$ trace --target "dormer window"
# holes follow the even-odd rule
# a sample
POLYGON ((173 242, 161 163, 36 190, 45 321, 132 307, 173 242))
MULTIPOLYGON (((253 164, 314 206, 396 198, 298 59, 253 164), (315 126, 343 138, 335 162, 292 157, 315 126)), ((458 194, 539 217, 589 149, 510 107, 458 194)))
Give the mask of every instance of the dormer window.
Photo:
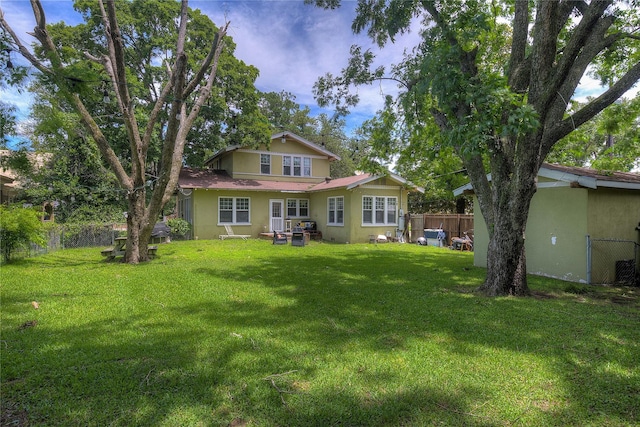
POLYGON ((271 175, 271 155, 269 154, 261 154, 260 157, 260 162, 261 174, 271 175))
POLYGON ((311 157, 293 156, 283 156, 283 175, 288 176, 298 176, 311 177, 311 157))

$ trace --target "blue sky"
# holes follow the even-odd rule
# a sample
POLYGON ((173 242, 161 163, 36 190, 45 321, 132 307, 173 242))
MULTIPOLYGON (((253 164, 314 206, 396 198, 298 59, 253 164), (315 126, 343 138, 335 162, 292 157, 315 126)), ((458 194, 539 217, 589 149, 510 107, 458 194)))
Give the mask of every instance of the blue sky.
MULTIPOLYGON (((378 64, 388 65, 399 62, 406 47, 415 45, 418 37, 417 31, 398 38, 395 44, 381 50, 371 43, 365 35, 354 35, 351 30, 356 5, 356 1, 345 1, 339 10, 325 10, 306 5, 300 0, 254 1, 234 1, 190 0, 190 7, 201 11, 210 17, 216 25, 222 25, 226 20, 230 21, 229 34, 236 44, 235 56, 260 70, 260 75, 256 83, 257 89, 267 92, 288 91, 296 96, 296 101, 302 106, 309 106, 314 116, 322 112, 332 114, 333 110, 322 110, 316 104, 312 94, 313 83, 321 76, 328 72, 336 74, 346 65, 351 45, 357 44, 372 48, 378 56, 378 64)), ((387 83, 358 89, 362 101, 348 118, 349 130, 354 129, 365 120, 370 118, 382 107, 384 95, 396 93, 396 85, 387 83)), ((26 33, 32 30, 35 24, 29 0, 0 0, 0 6, 5 14, 5 18, 25 43, 30 44, 34 39, 26 33)), ((48 23, 58 22, 62 20, 71 25, 78 23, 82 20, 73 9, 71 0, 42 0, 48 23)), ((14 103, 24 115, 28 112, 30 97, 8 89, 0 92, 3 101, 14 103)), ((16 53, 11 59, 16 62, 21 60, 16 53)))
MULTIPOLYGON (((355 14, 356 0, 343 1, 342 7, 337 10, 325 10, 304 4, 302 0, 243 1, 191 0, 189 6, 208 15, 216 25, 222 25, 226 20, 230 21, 229 34, 236 44, 235 56, 261 70, 256 85, 259 90, 267 92, 287 91, 295 95, 300 106, 309 106, 314 116, 322 111, 313 100, 312 87, 318 77, 328 72, 336 74, 346 65, 350 46, 356 44, 371 48, 377 55, 377 65, 389 65, 399 62, 405 49, 413 47, 418 42, 418 30, 396 37, 395 43, 381 50, 371 43, 365 35, 354 35, 351 30, 351 24, 355 14)), ((348 129, 352 129, 373 116, 382 106, 384 95, 396 93, 397 87, 392 83, 358 88, 361 102, 348 118, 348 129)), ((27 45, 34 39, 26 33, 34 28, 34 20, 29 0, 0 0, 0 7, 4 11, 6 19, 27 45)), ((72 25, 80 22, 80 16, 72 9, 72 0, 42 0, 48 22, 64 21, 72 25)), ((6 90, 0 92, 1 100, 16 104, 25 115, 28 111, 30 99, 28 95, 6 90)), ((599 94, 602 90, 598 83, 585 77, 575 97, 582 98, 599 94)), ((13 53, 12 61, 16 62, 21 59, 13 53)), ((331 110, 323 111, 332 114, 331 110)))

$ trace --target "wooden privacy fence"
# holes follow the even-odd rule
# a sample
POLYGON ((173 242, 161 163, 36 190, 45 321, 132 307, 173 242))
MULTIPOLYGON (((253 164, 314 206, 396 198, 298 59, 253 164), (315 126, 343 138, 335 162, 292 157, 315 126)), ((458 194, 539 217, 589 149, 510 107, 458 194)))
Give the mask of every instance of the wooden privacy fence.
POLYGON ((473 214, 428 214, 412 214, 410 219, 411 221, 411 232, 410 241, 415 242, 417 238, 423 236, 423 229, 443 229, 446 234, 446 244, 448 245, 452 237, 463 237, 466 231, 472 239, 474 224, 473 214))

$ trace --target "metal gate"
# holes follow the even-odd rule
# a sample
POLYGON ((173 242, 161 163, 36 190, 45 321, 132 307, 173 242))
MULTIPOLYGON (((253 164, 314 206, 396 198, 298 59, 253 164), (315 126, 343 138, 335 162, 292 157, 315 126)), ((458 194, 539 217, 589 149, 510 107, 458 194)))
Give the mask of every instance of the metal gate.
POLYGON ((594 239, 587 235, 587 282, 590 284, 607 284, 640 285, 640 265, 639 261, 640 249, 640 245, 634 241, 610 239, 594 239))

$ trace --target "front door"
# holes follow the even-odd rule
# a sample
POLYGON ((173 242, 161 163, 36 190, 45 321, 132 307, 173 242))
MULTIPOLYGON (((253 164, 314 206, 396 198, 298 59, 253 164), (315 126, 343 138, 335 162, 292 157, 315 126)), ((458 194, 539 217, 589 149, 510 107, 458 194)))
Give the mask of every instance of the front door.
POLYGON ((270 232, 279 231, 284 231, 284 201, 280 200, 272 199, 270 202, 270 232))

